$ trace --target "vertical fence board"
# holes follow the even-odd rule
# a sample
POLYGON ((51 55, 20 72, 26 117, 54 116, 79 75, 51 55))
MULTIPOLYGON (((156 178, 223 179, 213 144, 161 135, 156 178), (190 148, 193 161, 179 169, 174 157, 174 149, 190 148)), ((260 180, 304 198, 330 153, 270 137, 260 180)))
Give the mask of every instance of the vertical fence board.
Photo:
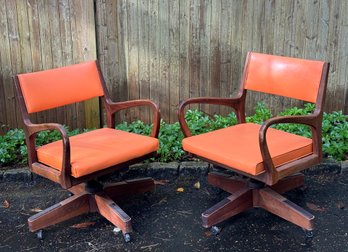
POLYGON ((0 133, 5 132, 12 126, 17 124, 13 121, 11 117, 11 113, 14 109, 10 106, 13 104, 8 97, 8 92, 12 89, 10 77, 12 73, 11 68, 10 48, 9 41, 9 37, 7 21, 7 12, 5 2, 5 0, 0 0, 0 32, 1 30, 0 38, 1 50, 0 54, 1 72, 0 78, 1 80, 1 85, 0 92, 2 92, 0 98, 2 99, 1 104, 1 111, 0 116, 1 129, 0 133))
POLYGON ((158 88, 157 92, 159 93, 159 101, 158 103, 161 109, 162 113, 162 117, 165 121, 169 122, 169 111, 170 107, 169 94, 169 55, 170 57, 169 50, 169 5, 169 1, 159 1, 159 44, 159 71, 158 88))
POLYGON ((6 96, 7 108, 10 108, 7 112, 7 117, 10 125, 16 125, 20 124, 20 120, 18 120, 18 110, 15 98, 15 91, 12 82, 11 78, 13 73, 21 72, 22 68, 21 56, 20 45, 20 40, 18 31, 17 8, 15 1, 5 1, 6 8, 7 14, 7 22, 9 45, 10 62, 8 62, 11 70, 7 73, 11 75, 5 76, 5 80, 7 88, 6 92, 7 92, 6 96))
MULTIPOLYGON (((200 83, 199 92, 200 96, 210 96, 210 66, 209 62, 210 46, 211 21, 212 9, 212 0, 203 0, 200 4, 199 30, 200 44, 200 74, 199 72, 200 77, 199 81, 200 83)), ((201 107, 202 110, 210 113, 210 106, 202 104, 201 107)))
MULTIPOLYGON (((221 43, 219 39, 220 35, 220 31, 221 13, 220 15, 221 7, 221 1, 212 1, 211 27, 210 38, 210 45, 211 45, 209 61, 210 65, 210 96, 216 97, 220 97, 220 84, 221 62, 221 52, 220 43, 221 43)), ((213 114, 220 113, 220 106, 210 106, 210 113, 213 114)))
MULTIPOLYGON (((1 114, 5 114, 0 119, 1 129, 0 133, 5 133, 9 128, 22 127, 22 121, 15 98, 15 92, 12 78, 15 74, 47 69, 84 61, 90 59, 96 59, 95 27, 94 14, 94 4, 93 0, 86 1, 52 0, 47 1, 27 0, 6 1, 0 0, 0 40, 1 48, 0 59, 1 65, 0 76, 1 80, 0 84, 1 114)), ((83 128, 91 126, 86 120, 84 105, 80 105, 80 110, 76 110, 76 106, 69 106, 38 113, 30 117, 36 122, 42 122, 53 121, 62 123, 74 128, 78 127, 83 128), (77 116, 73 117, 73 112, 78 112, 77 116)), ((95 111, 99 114, 98 99, 87 111, 95 111)), ((99 122, 98 114, 93 114, 90 120, 99 122)))
POLYGON ((189 90, 190 85, 189 80, 190 64, 188 55, 189 45, 188 40, 189 42, 189 24, 190 20, 189 5, 189 1, 185 0, 180 0, 179 5, 180 11, 179 15, 180 37, 179 43, 180 65, 179 71, 180 85, 180 102, 190 97, 189 90))
MULTIPOLYGON (((138 32, 139 44, 138 42, 139 50, 139 57, 138 62, 139 66, 139 98, 144 99, 150 99, 150 76, 149 59, 150 55, 149 46, 149 36, 151 36, 149 32, 149 2, 146 0, 139 0, 138 3, 138 32)), ((149 110, 147 107, 141 107, 139 111, 140 111, 139 119, 143 121, 148 122, 150 117, 149 110)))
POLYGON ((177 113, 176 113, 180 99, 180 78, 179 74, 180 60, 179 56, 180 50, 180 31, 179 20, 180 9, 179 0, 169 1, 169 31, 170 55, 169 68, 170 66, 169 73, 169 112, 169 122, 173 123, 173 122, 177 121, 177 113))
MULTIPOLYGON (((139 71, 139 49, 138 51, 139 46, 138 41, 139 43, 138 34, 138 12, 137 14, 138 6, 138 0, 127 0, 127 18, 128 50, 128 56, 127 60, 128 64, 128 78, 127 76, 128 82, 128 99, 132 100, 140 98, 139 77, 138 75, 139 71)), ((137 110, 132 109, 127 111, 130 115, 132 121, 140 117, 138 112, 137 114, 137 110)))
MULTIPOLYGON (((221 66, 220 73, 220 93, 222 97, 230 97, 232 88, 231 87, 231 59, 232 57, 230 44, 232 43, 231 38, 232 31, 231 30, 231 16, 229 13, 232 7, 232 2, 228 0, 223 0, 221 4, 221 11, 220 36, 219 40, 221 41, 220 46, 220 62, 221 66)), ((230 112, 230 108, 225 106, 221 106, 220 110, 222 114, 226 114, 230 112)))
MULTIPOLYGON (((97 57, 96 52, 95 29, 94 4, 93 0, 88 0, 82 1, 74 0, 70 2, 70 6, 72 18, 71 26, 72 32, 73 54, 74 62, 79 62, 91 60, 95 60, 97 57)), ((75 125, 79 128, 84 126, 88 128, 98 128, 100 125, 100 116, 99 99, 95 98, 76 105, 77 109, 77 116, 85 121, 82 124, 83 120, 74 120, 77 124, 75 125)))
POLYGON ((150 54, 150 98, 158 104, 160 100, 160 93, 159 89, 161 88, 159 81, 159 69, 160 63, 159 58, 160 44, 160 40, 159 33, 160 29, 159 10, 159 4, 157 0, 149 1, 150 22, 149 22, 151 38, 149 42, 150 54))

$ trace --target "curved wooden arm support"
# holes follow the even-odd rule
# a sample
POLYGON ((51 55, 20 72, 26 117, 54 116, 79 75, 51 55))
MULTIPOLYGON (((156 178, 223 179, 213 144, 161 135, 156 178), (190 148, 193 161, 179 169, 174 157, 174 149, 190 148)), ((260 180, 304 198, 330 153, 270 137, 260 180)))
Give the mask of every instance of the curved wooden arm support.
POLYGON ((149 106, 152 110, 152 118, 153 128, 150 136, 153 137, 157 138, 159 133, 160 125, 160 112, 159 108, 157 104, 150 100, 135 100, 120 102, 113 102, 112 103, 110 99, 105 99, 106 115, 107 122, 107 126, 111 128, 115 128, 115 113, 121 110, 127 109, 132 107, 145 106, 149 106))
POLYGON ((302 124, 310 126, 312 130, 313 150, 314 154, 318 155, 318 157, 321 157, 320 149, 321 139, 321 128, 320 119, 321 113, 317 114, 306 115, 296 116, 281 116, 272 118, 264 122, 261 127, 259 133, 259 140, 260 150, 262 155, 264 166, 267 171, 273 178, 277 180, 277 171, 272 161, 270 153, 268 148, 266 136, 268 128, 272 125, 276 124, 287 123, 302 124))
POLYGON ((26 122, 28 137, 28 142, 31 147, 29 151, 30 163, 36 162, 37 160, 36 152, 35 143, 36 134, 41 131, 48 130, 57 130, 61 134, 63 146, 63 158, 62 156, 63 163, 62 170, 60 175, 60 179, 64 184, 69 185, 70 183, 71 168, 70 159, 71 154, 70 151, 70 143, 69 138, 65 129, 63 125, 55 123, 35 124, 28 122, 26 122))
POLYGON ((231 107, 236 111, 237 118, 239 123, 241 123, 245 122, 244 104, 245 96, 245 92, 236 97, 237 98, 224 98, 208 97, 190 98, 180 103, 178 111, 178 119, 184 135, 185 137, 189 137, 192 136, 192 135, 188 126, 185 119, 185 107, 191 104, 206 104, 221 105, 231 107))

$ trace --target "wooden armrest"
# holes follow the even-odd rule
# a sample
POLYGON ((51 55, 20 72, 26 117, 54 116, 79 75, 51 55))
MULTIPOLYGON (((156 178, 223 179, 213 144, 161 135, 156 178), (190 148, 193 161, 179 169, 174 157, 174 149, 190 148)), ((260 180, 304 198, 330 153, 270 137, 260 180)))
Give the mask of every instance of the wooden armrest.
POLYGON ((108 127, 114 128, 115 127, 114 116, 115 113, 121 110, 127 109, 133 107, 144 106, 148 106, 152 109, 152 113, 153 117, 152 118, 153 128, 150 136, 153 137, 157 138, 159 133, 160 125, 160 112, 159 108, 157 104, 150 100, 135 100, 120 102, 111 102, 110 100, 106 100, 106 107, 107 123, 108 127))
POLYGON ((56 130, 60 132, 62 138, 63 148, 63 157, 61 176, 62 179, 70 176, 71 172, 70 155, 71 157, 70 147, 70 143, 69 138, 65 129, 62 124, 52 123, 38 124, 26 123, 28 134, 28 139, 30 148, 28 151, 30 156, 32 157, 33 153, 33 152, 37 151, 35 149, 35 141, 36 133, 46 130, 56 130))
POLYGON ((267 131, 270 126, 275 124, 286 123, 302 124, 310 126, 312 129, 312 131, 315 135, 312 136, 314 143, 316 143, 321 140, 318 140, 321 136, 319 132, 320 126, 321 121, 319 115, 321 114, 309 114, 311 115, 288 116, 281 116, 272 118, 264 122, 261 127, 259 133, 259 141, 260 149, 265 167, 268 173, 277 173, 277 172, 270 155, 267 143, 266 136, 267 131))
POLYGON ((178 119, 182 130, 185 137, 187 137, 192 136, 192 135, 188 126, 185 119, 185 108, 187 105, 200 103, 201 104, 208 104, 221 105, 228 106, 233 108, 237 111, 237 115, 239 122, 244 121, 245 121, 244 110, 244 102, 243 97, 245 100, 245 96, 241 93, 238 97, 234 98, 226 98, 208 97, 190 98, 180 103, 178 111, 178 119))
POLYGON ((56 130, 60 132, 62 136, 63 140, 64 138, 68 138, 65 128, 64 129, 63 125, 55 123, 48 123, 40 124, 26 123, 27 128, 28 126, 28 131, 29 135, 40 132, 40 131, 49 130, 56 130))

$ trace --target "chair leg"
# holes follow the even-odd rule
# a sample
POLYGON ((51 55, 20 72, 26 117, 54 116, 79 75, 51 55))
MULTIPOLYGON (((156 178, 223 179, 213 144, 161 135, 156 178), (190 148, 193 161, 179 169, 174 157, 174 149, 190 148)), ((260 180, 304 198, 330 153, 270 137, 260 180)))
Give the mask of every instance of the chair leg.
POLYGON ((83 193, 84 194, 75 195, 42 211, 32 216, 28 219, 29 231, 34 232, 44 228, 61 222, 80 215, 84 213, 88 213, 90 209, 89 204, 89 194, 83 193))
POLYGON ((146 192, 154 190, 155 186, 154 180, 151 178, 142 178, 140 179, 126 180, 121 182, 108 184, 104 187, 103 191, 111 198, 116 201, 122 199, 126 198, 133 195, 142 194, 146 192))
POLYGON ((69 219, 84 213, 93 212, 97 211, 113 224, 121 229, 127 242, 130 238, 128 233, 132 232, 131 219, 113 200, 117 200, 128 197, 132 195, 139 194, 155 189, 154 179, 150 178, 145 178, 143 179, 135 179, 107 185, 103 188, 101 184, 97 183, 82 183, 67 189, 74 195, 63 201, 48 208, 43 211, 32 216, 28 220, 29 228, 31 232, 33 232, 69 219))
POLYGON ((261 187, 255 187, 244 179, 215 172, 211 172, 208 176, 208 182, 213 185, 218 187, 232 194, 232 195, 218 203, 206 211, 202 214, 203 227, 209 227, 215 225, 251 207, 260 207, 301 227, 307 230, 313 230, 313 224, 314 216, 305 210, 288 200, 279 194, 288 191, 303 185, 304 181, 304 175, 299 173, 282 179, 276 184, 270 187, 269 186, 261 185, 261 187))
POLYGON ((223 221, 253 206, 252 194, 252 190, 248 188, 243 188, 233 193, 234 194, 223 200, 207 210, 202 214, 202 218, 203 226, 207 228, 223 221))
POLYGON ((303 185, 304 183, 304 176, 302 173, 298 173, 284 178, 282 179, 276 184, 270 187, 271 188, 275 191, 281 194, 282 193, 286 192, 299 187, 303 185))
POLYGON ((265 188, 254 190, 254 207, 261 207, 270 212, 301 227, 307 230, 313 230, 313 224, 314 216, 305 210, 288 200, 284 197, 279 194, 268 187, 265 188))
POLYGON ((104 192, 100 192, 94 195, 96 206, 98 210, 97 211, 108 220, 116 226, 120 228, 124 234, 129 233, 132 231, 131 220, 131 218, 104 192))

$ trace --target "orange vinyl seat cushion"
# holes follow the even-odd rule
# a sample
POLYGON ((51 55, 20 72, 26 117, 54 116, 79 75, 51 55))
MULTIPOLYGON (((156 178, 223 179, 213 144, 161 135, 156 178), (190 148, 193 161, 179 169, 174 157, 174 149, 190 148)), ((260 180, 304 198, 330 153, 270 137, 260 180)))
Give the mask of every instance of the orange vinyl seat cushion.
MULTIPOLYGON (((159 147, 158 139, 150 137, 122 131, 108 128, 103 128, 78 135, 70 137, 71 157, 71 175, 76 178, 116 165, 153 152, 157 151, 159 147)), ((58 170, 62 170, 63 145, 61 140, 37 148, 38 161, 54 168, 58 170)))
MULTIPOLYGON (((263 161, 260 150, 259 143, 259 132, 261 125, 250 123, 246 123, 194 136, 183 139, 183 149, 191 153, 207 159, 253 175, 258 175, 264 171, 263 161)), ((268 147, 273 161, 276 167, 308 155, 312 154, 313 151, 312 140, 308 138, 285 132, 271 128, 269 128, 266 135, 268 147)))

